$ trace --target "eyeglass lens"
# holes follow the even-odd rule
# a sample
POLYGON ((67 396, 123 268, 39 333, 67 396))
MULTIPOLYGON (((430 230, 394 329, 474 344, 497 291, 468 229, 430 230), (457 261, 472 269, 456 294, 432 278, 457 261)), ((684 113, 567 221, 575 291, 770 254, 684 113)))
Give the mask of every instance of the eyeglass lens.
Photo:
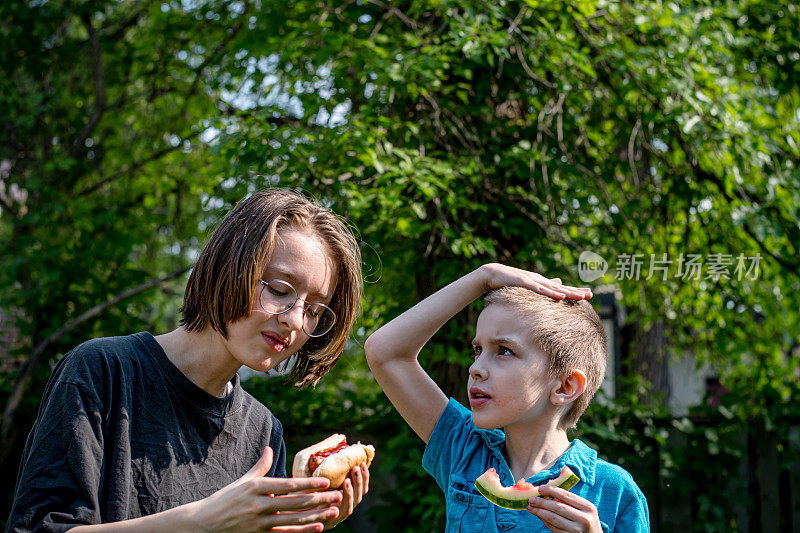
MULTIPOLYGON (((269 313, 278 314, 286 312, 292 308, 299 299, 293 286, 287 282, 280 280, 272 280, 263 283, 260 298, 261 307, 269 313)), ((303 317, 303 330, 311 336, 321 336, 328 332, 335 323, 335 315, 331 309, 323 304, 305 302, 303 317)))

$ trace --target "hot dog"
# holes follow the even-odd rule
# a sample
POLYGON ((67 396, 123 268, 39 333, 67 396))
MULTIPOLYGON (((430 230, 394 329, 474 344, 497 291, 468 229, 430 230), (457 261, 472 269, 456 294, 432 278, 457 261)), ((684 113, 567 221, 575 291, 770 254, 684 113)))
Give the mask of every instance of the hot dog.
POLYGON ((292 477, 324 477, 330 480, 330 488, 339 488, 347 477, 352 468, 359 465, 364 461, 369 467, 375 455, 375 450, 373 446, 359 443, 352 445, 347 444, 345 435, 339 434, 334 434, 322 441, 298 452, 295 456, 292 468, 292 477))

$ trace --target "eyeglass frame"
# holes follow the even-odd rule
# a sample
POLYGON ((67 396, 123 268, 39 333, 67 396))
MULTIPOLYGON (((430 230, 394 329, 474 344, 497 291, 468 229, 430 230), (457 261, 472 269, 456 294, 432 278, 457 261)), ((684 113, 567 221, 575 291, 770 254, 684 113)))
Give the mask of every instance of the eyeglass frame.
POLYGON ((319 338, 324 336, 332 330, 336 323, 337 318, 336 314, 331 307, 320 302, 310 302, 298 296, 296 288, 289 282, 279 278, 275 278, 268 281, 261 279, 257 280, 261 283, 261 288, 258 299, 259 305, 263 311, 272 315, 278 315, 286 313, 294 308, 298 301, 302 301, 305 305, 302 306, 303 316, 305 320, 307 308, 310 305, 319 305, 330 311, 333 318, 330 327, 323 333, 316 335, 308 332, 305 328, 305 322, 304 320, 301 329, 310 337, 315 338, 319 338), (294 292, 296 296, 295 301, 285 309, 279 312, 272 312, 265 309, 262 300, 262 295, 264 290, 270 283, 275 281, 282 283, 290 287, 294 292))

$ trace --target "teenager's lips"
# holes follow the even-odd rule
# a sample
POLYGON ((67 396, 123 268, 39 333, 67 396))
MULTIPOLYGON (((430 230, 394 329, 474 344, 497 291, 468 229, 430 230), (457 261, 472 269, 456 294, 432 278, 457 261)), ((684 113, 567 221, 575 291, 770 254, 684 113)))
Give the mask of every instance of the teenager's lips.
POLYGON ((281 336, 273 332, 261 332, 262 337, 273 350, 279 352, 286 348, 289 342, 289 339, 281 336))

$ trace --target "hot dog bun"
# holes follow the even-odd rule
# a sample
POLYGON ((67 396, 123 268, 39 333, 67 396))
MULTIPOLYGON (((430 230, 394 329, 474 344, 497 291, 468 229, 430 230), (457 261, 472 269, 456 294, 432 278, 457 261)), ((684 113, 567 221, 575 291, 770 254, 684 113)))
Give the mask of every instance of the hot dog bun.
POLYGON ((339 488, 347 477, 353 467, 357 466, 364 462, 370 466, 375 454, 374 446, 359 443, 349 446, 325 458, 313 472, 308 471, 308 461, 314 453, 336 446, 344 440, 346 436, 339 434, 335 434, 330 437, 297 453, 293 462, 292 473, 293 477, 324 477, 330 480, 330 488, 339 488))
POLYGON ((292 477, 311 477, 311 472, 308 471, 308 461, 314 453, 336 446, 346 438, 344 434, 334 434, 318 443, 308 447, 298 452, 295 456, 292 468, 292 477))
POLYGON ((312 476, 317 476, 324 477, 330 480, 330 488, 339 488, 343 483, 349 474, 352 468, 366 461, 368 468, 374 457, 375 451, 373 446, 357 443, 346 448, 326 458, 313 473, 312 476))

